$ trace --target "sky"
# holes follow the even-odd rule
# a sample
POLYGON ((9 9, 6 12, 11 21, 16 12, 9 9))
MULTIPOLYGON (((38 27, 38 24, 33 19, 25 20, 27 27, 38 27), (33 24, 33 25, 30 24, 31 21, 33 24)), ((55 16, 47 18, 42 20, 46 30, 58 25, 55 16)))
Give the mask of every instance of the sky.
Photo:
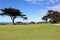
MULTIPOLYGON (((42 22, 42 20, 43 22, 42 17, 46 15, 48 10, 51 10, 60 11, 60 0, 0 0, 0 9, 12 7, 13 8, 19 9, 22 13, 23 12, 24 15, 25 13, 28 18, 28 20, 24 20, 21 18, 17 18, 16 17, 15 22, 19 21, 26 22, 32 22, 30 21, 38 22, 42 22)), ((0 16, 0 22, 12 22, 10 17, 8 16, 0 16)), ((1 10, 0 12, 1 14, 1 10)))

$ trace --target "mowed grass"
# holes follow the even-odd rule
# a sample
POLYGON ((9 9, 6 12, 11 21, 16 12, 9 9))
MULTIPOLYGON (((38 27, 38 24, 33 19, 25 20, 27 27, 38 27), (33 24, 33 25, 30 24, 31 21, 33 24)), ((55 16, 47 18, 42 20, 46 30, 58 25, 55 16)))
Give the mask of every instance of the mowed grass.
POLYGON ((32 24, 30 25, 0 25, 0 40, 60 40, 60 26, 58 26, 50 24, 32 24))

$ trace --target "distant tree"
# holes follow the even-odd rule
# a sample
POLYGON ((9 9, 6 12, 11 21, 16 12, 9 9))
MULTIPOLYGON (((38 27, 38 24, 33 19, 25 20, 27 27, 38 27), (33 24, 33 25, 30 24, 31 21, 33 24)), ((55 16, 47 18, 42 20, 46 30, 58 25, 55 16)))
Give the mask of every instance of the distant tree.
POLYGON ((22 18, 23 18, 27 15, 21 13, 24 13, 22 12, 18 9, 12 8, 3 8, 5 9, 0 9, 2 12, 0 15, 6 15, 11 17, 13 23, 14 25, 14 21, 18 16, 22 18))
POLYGON ((16 24, 21 25, 19 24, 23 24, 23 22, 16 22, 16 24))
POLYGON ((34 24, 36 23, 32 21, 31 23, 30 21, 30 24, 34 24))
POLYGON ((22 19, 26 20, 29 18, 25 17, 22 19))

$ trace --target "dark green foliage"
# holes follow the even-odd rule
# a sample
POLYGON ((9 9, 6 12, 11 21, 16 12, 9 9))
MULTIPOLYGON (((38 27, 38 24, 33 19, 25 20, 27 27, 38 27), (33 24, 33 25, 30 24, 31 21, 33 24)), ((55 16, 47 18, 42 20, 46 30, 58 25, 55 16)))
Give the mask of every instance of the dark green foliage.
POLYGON ((46 20, 46 18, 51 20, 49 21, 52 23, 59 23, 60 21, 60 12, 52 10, 48 10, 48 11, 47 15, 42 18, 42 19, 46 20))
POLYGON ((22 19, 26 20, 29 18, 25 17, 22 19))
POLYGON ((0 14, 1 15, 7 15, 11 17, 13 24, 14 24, 15 17, 16 19, 18 16, 22 18, 25 18, 26 15, 21 13, 24 13, 22 12, 18 9, 12 8, 3 8, 5 9, 1 9, 2 13, 3 14, 0 14))
POLYGON ((29 23, 31 24, 36 24, 36 23, 32 21, 32 22, 29 23))
POLYGON ((41 19, 44 20, 46 21, 47 24, 48 17, 46 16, 45 16, 41 19))

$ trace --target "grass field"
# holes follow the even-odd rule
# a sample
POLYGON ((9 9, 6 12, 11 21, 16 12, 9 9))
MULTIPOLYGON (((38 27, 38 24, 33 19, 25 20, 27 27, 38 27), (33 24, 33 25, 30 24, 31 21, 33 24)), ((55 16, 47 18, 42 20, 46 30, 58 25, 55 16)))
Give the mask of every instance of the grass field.
POLYGON ((0 25, 0 40, 60 40, 60 26, 58 26, 50 24, 32 24, 30 25, 0 25))

